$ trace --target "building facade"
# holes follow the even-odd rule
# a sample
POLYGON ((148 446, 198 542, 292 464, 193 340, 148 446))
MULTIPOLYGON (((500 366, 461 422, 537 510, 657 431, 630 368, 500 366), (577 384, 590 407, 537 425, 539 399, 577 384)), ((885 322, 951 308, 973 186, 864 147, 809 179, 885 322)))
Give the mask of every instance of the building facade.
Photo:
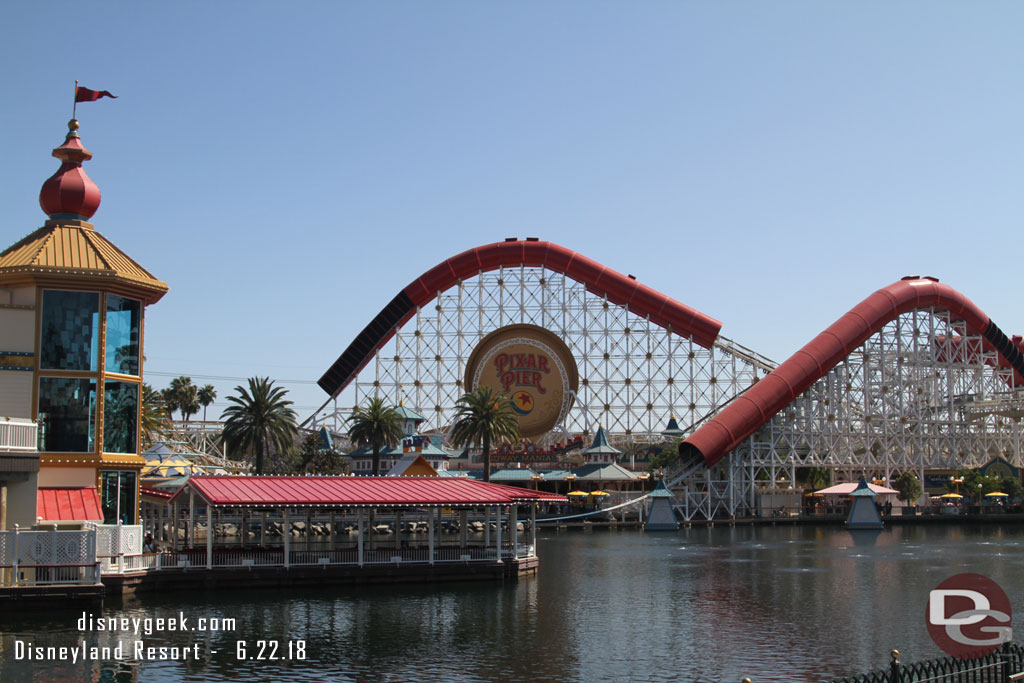
POLYGON ((98 496, 105 523, 136 523, 139 505, 140 435, 145 307, 158 301, 169 288, 103 236, 88 222, 100 205, 100 192, 81 167, 92 156, 79 139, 77 121, 72 120, 64 143, 52 152, 63 164, 43 185, 39 202, 48 219, 43 226, 0 253, 0 417, 35 426, 34 450, 20 449, 18 459, 36 458, 38 472, 7 473, 0 467, 7 507, 5 525, 36 523, 36 501, 46 490, 75 489, 98 496))

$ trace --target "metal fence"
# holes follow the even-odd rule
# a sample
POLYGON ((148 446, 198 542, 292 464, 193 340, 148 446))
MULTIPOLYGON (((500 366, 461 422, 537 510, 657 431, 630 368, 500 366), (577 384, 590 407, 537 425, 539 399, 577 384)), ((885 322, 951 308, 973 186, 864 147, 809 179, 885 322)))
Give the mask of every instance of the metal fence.
POLYGON ((829 679, 828 683, 1009 683, 1024 679, 1024 646, 1014 643, 1004 643, 999 649, 985 656, 973 659, 965 659, 949 656, 908 664, 900 663, 898 650, 892 653, 892 664, 887 668, 840 678, 829 679))

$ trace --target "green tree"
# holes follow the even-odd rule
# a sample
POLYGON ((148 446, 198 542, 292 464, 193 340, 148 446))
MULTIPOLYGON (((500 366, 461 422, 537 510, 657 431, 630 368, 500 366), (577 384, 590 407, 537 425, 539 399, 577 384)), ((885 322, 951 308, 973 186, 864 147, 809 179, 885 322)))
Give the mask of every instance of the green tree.
POLYGON ((669 467, 678 460, 678 448, 683 439, 679 438, 668 444, 661 446, 661 450, 650 458, 647 471, 652 473, 660 469, 665 469, 669 467))
POLYGON ((230 405, 224 411, 225 425, 222 435, 229 449, 255 453, 255 473, 260 476, 264 470, 264 455, 274 448, 280 453, 287 455, 297 434, 296 413, 291 407, 292 401, 284 399, 287 391, 277 386, 268 378, 255 378, 248 379, 248 390, 239 385, 235 389, 237 395, 226 397, 230 405))
POLYGON ((820 489, 828 487, 831 482, 831 473, 829 468, 817 466, 819 467, 797 468, 797 480, 802 481, 806 488, 814 490, 820 489))
POLYGON ((451 434, 451 441, 458 446, 477 445, 481 447, 484 472, 484 481, 490 481, 490 452, 491 444, 497 442, 515 442, 520 438, 518 418, 508 398, 495 392, 491 387, 481 385, 471 392, 462 396, 456 403, 457 411, 451 434))
POLYGON ((394 408, 386 406, 382 398, 374 397, 363 407, 358 407, 348 419, 349 427, 348 436, 356 446, 369 446, 372 450, 372 475, 380 476, 380 454, 384 447, 397 445, 404 435, 400 416, 394 408))
POLYGON ((161 393, 156 391, 149 384, 142 384, 142 402, 140 430, 141 434, 142 450, 147 449, 155 441, 159 440, 167 433, 169 417, 161 393))
POLYGON ((311 431, 303 438, 298 449, 299 464, 298 468, 300 472, 308 474, 329 475, 341 475, 349 473, 349 469, 341 455, 333 448, 326 448, 318 431, 311 431))
POLYGON ((207 407, 212 404, 217 397, 217 393, 213 385, 208 384, 198 389, 197 394, 198 403, 203 407, 203 420, 205 423, 207 416, 207 407))
POLYGON ((980 504, 984 499, 985 494, 1000 490, 1001 479, 985 476, 974 470, 958 470, 958 473, 945 484, 949 492, 958 492, 968 498, 980 504))
POLYGON ((199 408, 198 389, 192 382, 192 378, 185 376, 179 376, 171 381, 165 396, 165 402, 180 411, 183 421, 187 422, 190 416, 198 412, 199 408))
POLYGON ((916 475, 912 472, 907 471, 901 474, 893 483, 893 488, 898 491, 898 498, 912 505, 919 499, 923 492, 922 486, 916 475))
POLYGON ((1017 477, 1009 476, 1005 476, 999 480, 999 486, 998 490, 1008 494, 1009 498, 1008 502, 1021 499, 1024 495, 1024 487, 1017 477))

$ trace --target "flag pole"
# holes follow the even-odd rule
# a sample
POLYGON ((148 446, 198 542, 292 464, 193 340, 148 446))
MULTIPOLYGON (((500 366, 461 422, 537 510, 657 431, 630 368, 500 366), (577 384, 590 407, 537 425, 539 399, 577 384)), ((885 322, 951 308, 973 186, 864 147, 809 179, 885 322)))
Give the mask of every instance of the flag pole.
POLYGON ((75 83, 75 94, 73 100, 74 100, 73 109, 73 114, 72 119, 76 118, 77 99, 77 95, 78 85, 79 82, 76 78, 75 83))

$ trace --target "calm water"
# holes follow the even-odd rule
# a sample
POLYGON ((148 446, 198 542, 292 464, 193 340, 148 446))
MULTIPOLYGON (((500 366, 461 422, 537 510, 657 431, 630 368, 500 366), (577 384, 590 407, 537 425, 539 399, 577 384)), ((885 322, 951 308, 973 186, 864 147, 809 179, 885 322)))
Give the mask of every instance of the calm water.
POLYGON ((809 681, 885 665, 894 646, 907 661, 940 655, 924 630, 927 592, 953 573, 985 573, 1003 586, 1017 611, 1024 608, 1024 530, 1016 526, 911 526, 854 535, 839 527, 721 527, 655 534, 630 531, 540 532, 541 574, 516 583, 364 588, 325 587, 321 590, 202 593, 136 597, 104 604, 103 617, 176 617, 182 612, 192 628, 200 618, 235 618, 236 630, 204 633, 161 631, 141 638, 146 646, 199 647, 199 661, 144 661, 84 663, 15 660, 17 639, 40 646, 85 644, 112 647, 124 640, 129 651, 136 636, 78 631, 80 611, 0 615, 0 681, 148 681, 689 681, 700 680, 809 681), (249 661, 238 658, 237 643, 243 641, 247 656, 258 654, 259 640, 278 641, 277 656, 306 656, 288 661, 249 661))

